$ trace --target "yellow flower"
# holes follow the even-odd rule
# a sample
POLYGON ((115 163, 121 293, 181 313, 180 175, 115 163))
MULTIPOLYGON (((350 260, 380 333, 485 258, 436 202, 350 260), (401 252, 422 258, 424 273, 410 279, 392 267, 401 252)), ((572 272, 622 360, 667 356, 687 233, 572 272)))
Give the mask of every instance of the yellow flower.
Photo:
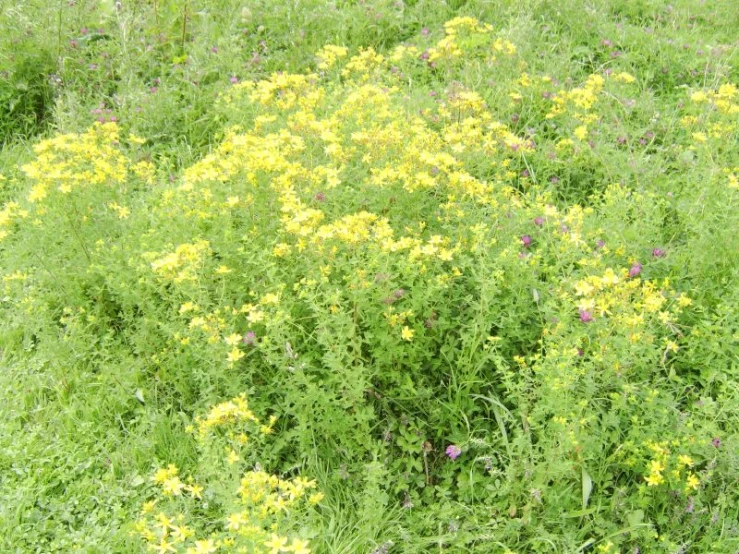
POLYGON ((248 512, 241 512, 239 513, 235 513, 228 516, 227 521, 228 522, 226 528, 230 530, 238 531, 239 529, 247 524, 249 520, 248 516, 248 512))
POLYGON ((202 497, 203 487, 199 485, 194 484, 189 486, 188 485, 187 489, 192 497, 193 498, 198 499, 202 499, 202 497))
POLYGON ((163 537, 158 545, 153 544, 149 545, 149 549, 159 554, 165 554, 169 552, 176 552, 176 549, 172 545, 172 543, 168 543, 164 537, 163 537))
POLYGON ((241 359, 245 356, 245 353, 239 350, 238 348, 234 347, 229 353, 227 359, 230 364, 232 364, 241 359))
POLYGON ((149 501, 143 504, 141 512, 144 514, 151 513, 153 510, 155 506, 157 501, 153 500, 154 501, 149 501))
POLYGON ((686 491, 698 489, 700 482, 698 478, 695 474, 691 473, 690 473, 687 478, 686 483, 686 491))
POLYGON ((179 496, 183 490, 187 486, 176 476, 166 479, 162 484, 162 492, 166 495, 179 496))
POLYGON ((295 554, 310 554, 311 551, 308 547, 309 542, 298 539, 294 539, 290 546, 290 550, 295 554))
POLYGON ((186 539, 194 534, 193 530, 185 526, 176 526, 176 525, 172 527, 172 538, 174 542, 184 542, 186 539))
POLYGON ((627 73, 623 72, 619 73, 618 73, 613 76, 615 80, 625 83, 631 83, 635 82, 636 78, 631 75, 627 73))
POLYGON ((287 545, 288 539, 280 536, 276 534, 272 534, 270 540, 265 542, 263 546, 270 548, 269 554, 277 554, 288 551, 287 545))
POLYGON ((236 463, 240 460, 240 458, 236 452, 232 449, 229 453, 226 459, 227 463, 230 465, 232 465, 236 463))
POLYGON ((694 462, 690 456, 686 455, 680 455, 678 458, 678 463, 682 466, 692 467, 694 464, 694 462))
POLYGON ((155 483, 160 484, 173 477, 178 475, 178 469, 174 464, 169 464, 167 468, 161 468, 156 471, 152 479, 155 483))
POLYGON ((656 474, 651 474, 645 478, 647 485, 651 487, 660 485, 664 482, 664 478, 662 474, 658 473, 656 474))
POLYGON ((162 529, 164 535, 166 536, 167 530, 173 526, 172 522, 165 514, 160 512, 155 518, 159 525, 162 529))
POLYGON ((401 336, 403 340, 405 340, 409 342, 413 339, 415 332, 407 326, 404 326, 401 332, 401 336))
POLYGON ((187 549, 187 554, 211 554, 216 553, 217 547, 212 539, 205 540, 200 540, 195 542, 195 546, 187 549))
POLYGON ((289 244, 283 243, 278 243, 273 249, 272 253, 276 257, 282 257, 290 253, 291 248, 289 244))
POLYGON ((708 97, 706 93, 702 91, 699 91, 692 93, 690 97, 691 101, 698 103, 706 102, 708 99, 708 97))
POLYGON ((243 337, 239 334, 232 334, 224 338, 227 345, 232 346, 236 346, 241 342, 242 338, 243 337))
POLYGON ((279 303, 279 297, 277 294, 271 293, 267 293, 261 298, 260 303, 260 304, 264 305, 271 304, 275 304, 279 303))
POLYGON ((252 324, 260 322, 264 319, 264 314, 261 310, 254 308, 248 313, 247 320, 252 324))

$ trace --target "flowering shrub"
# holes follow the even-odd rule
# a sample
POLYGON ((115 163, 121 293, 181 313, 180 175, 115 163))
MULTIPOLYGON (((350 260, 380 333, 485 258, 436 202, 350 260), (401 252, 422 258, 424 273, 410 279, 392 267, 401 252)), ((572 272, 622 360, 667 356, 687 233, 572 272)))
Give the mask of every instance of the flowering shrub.
POLYGON ((202 450, 203 485, 188 476, 183 483, 178 469, 173 463, 158 469, 151 480, 160 488, 156 498, 145 503, 134 530, 145 543, 148 551, 163 553, 212 554, 219 551, 248 552, 292 552, 296 554, 311 553, 308 540, 299 536, 308 532, 299 525, 305 522, 309 507, 318 504, 323 498, 322 493, 315 491, 317 482, 300 477, 281 479, 260 469, 258 464, 249 470, 243 467, 247 459, 256 459, 258 454, 251 445, 261 437, 270 434, 277 419, 273 417, 263 426, 249 408, 245 395, 214 406, 205 417, 197 418, 193 431, 202 450))
POLYGON ((426 552, 434 550, 481 552, 672 552, 689 548, 708 552, 736 544, 737 390, 735 384, 737 242, 737 87, 719 74, 712 86, 688 85, 659 99, 646 85, 650 76, 613 56, 607 68, 591 61, 564 77, 543 66, 515 33, 464 15, 394 46, 324 44, 305 67, 227 80, 210 110, 223 129, 208 153, 179 169, 121 123, 108 121, 43 140, 9 180, 14 191, 0 209, 3 327, 13 350, 60 368, 55 390, 63 402, 83 384, 122 392, 109 426, 142 437, 135 459, 117 460, 138 487, 137 503, 152 489, 138 473, 154 464, 153 491, 134 526, 138 545, 158 553, 265 552, 426 552), (67 366, 77 368, 85 378, 67 382, 67 366), (650 107, 657 101, 673 115, 666 119, 650 107), (301 473, 318 476, 323 493, 301 473), (275 414, 264 422, 255 413, 275 414))

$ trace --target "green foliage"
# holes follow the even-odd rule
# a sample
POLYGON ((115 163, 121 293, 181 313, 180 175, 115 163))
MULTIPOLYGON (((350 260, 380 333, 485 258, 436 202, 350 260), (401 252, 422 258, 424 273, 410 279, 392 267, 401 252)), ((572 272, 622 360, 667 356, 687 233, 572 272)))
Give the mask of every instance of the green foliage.
POLYGON ((341 2, 190 2, 71 2, 53 7, 26 1, 3 15, 0 127, 0 288, 0 550, 11 552, 141 552, 149 548, 195 554, 243 547, 258 552, 300 551, 305 540, 313 552, 731 552, 739 547, 737 503, 739 243, 738 70, 733 3, 663 2, 341 2), (299 505, 307 482, 297 476, 316 478, 315 508, 299 505))
POLYGON ((1 146, 13 140, 31 137, 42 133, 51 121, 54 105, 54 87, 57 77, 54 73, 55 67, 51 53, 45 50, 37 49, 35 45, 25 41, 14 44, 14 49, 8 60, 0 60, 0 142, 1 146))

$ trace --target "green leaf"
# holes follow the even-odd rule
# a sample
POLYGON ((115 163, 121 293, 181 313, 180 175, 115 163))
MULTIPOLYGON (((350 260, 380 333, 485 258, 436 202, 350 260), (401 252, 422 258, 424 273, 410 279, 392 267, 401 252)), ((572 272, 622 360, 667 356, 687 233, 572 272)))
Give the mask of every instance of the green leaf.
POLYGON ((587 508, 588 503, 593 487, 592 479, 587 471, 583 465, 582 472, 582 501, 583 509, 587 508))

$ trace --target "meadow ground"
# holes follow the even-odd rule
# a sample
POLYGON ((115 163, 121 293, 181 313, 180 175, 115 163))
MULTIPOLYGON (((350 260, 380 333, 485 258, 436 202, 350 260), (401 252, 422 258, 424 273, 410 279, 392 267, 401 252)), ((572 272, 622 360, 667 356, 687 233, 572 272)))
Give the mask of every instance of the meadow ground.
POLYGON ((739 11, 734 0, 623 0, 171 1, 4 1, 0 32, 0 553, 518 553, 739 553, 739 11))

